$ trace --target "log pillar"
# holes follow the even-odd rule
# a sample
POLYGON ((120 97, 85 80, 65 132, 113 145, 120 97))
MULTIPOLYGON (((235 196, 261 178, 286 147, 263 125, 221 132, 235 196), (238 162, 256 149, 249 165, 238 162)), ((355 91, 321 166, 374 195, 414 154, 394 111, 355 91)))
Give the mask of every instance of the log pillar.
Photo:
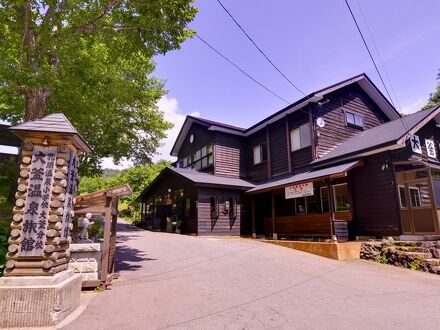
POLYGON ((61 321, 78 306, 81 288, 81 277, 74 274, 73 270, 68 270, 70 255, 69 245, 71 241, 70 233, 78 179, 78 157, 81 152, 90 152, 90 148, 63 114, 58 113, 10 128, 12 132, 22 139, 22 146, 19 157, 20 170, 11 227, 6 267, 4 273, 5 277, 0 279, 0 300, 0 328, 19 327, 53 326, 61 321), (11 301, 19 301, 21 304, 10 304, 11 301))

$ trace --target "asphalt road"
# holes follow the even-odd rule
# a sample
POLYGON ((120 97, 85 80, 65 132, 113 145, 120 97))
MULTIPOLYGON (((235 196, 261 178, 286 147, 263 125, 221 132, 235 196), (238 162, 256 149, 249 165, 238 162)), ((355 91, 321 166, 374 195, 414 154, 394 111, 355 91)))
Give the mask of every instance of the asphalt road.
POLYGON ((63 329, 198 329, 405 329, 440 329, 440 276, 397 268, 365 261, 344 262, 331 260, 294 250, 247 239, 225 239, 194 237, 173 234, 126 230, 119 233, 117 266, 120 271, 120 278, 115 280, 111 290, 96 295, 87 308, 78 318, 63 329))

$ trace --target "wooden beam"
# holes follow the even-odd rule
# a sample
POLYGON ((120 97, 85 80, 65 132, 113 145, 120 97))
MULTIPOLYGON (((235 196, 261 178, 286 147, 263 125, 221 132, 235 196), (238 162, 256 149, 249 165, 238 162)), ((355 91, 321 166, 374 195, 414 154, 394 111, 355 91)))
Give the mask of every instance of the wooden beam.
POLYGON ((97 214, 105 214, 107 210, 106 207, 100 206, 89 206, 91 207, 81 208, 75 208, 74 210, 76 214, 84 214, 88 213, 97 214))
POLYGON ((256 217, 255 200, 255 196, 253 196, 251 197, 252 205, 252 238, 256 239, 256 217))
POLYGON ((270 136, 269 131, 269 127, 267 124, 266 129, 266 140, 267 160, 267 164, 268 178, 269 180, 272 176, 272 172, 271 157, 270 136))
POLYGON ((275 195, 273 191, 271 193, 271 200, 272 218, 272 224, 273 238, 274 240, 278 239, 277 237, 275 221, 276 214, 275 199, 275 195))
POLYGON ((290 134, 289 125, 287 115, 285 117, 286 139, 287 139, 287 149, 288 167, 288 172, 291 173, 292 171, 291 151, 291 147, 290 134))
POLYGON ((100 278, 103 283, 105 283, 107 279, 109 264, 109 251, 110 245, 111 223, 112 219, 111 210, 112 197, 107 197, 107 201, 106 208, 104 223, 104 235, 103 250, 101 268, 101 274, 100 278))
POLYGON ((335 219, 335 208, 334 199, 333 188, 331 184, 331 180, 329 180, 327 181, 328 193, 329 202, 330 220, 330 234, 332 239, 334 236, 334 228, 333 224, 335 219))

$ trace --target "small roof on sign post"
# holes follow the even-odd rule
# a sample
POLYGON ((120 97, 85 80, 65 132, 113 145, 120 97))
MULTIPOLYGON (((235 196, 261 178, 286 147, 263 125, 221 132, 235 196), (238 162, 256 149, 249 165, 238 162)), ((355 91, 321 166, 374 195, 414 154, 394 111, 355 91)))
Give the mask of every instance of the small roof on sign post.
POLYGON ((92 152, 91 148, 82 136, 78 132, 63 113, 53 113, 42 118, 31 121, 25 122, 16 126, 9 128, 14 134, 21 138, 28 136, 33 133, 41 133, 50 136, 56 135, 62 137, 66 137, 72 140, 74 146, 84 152, 92 152))

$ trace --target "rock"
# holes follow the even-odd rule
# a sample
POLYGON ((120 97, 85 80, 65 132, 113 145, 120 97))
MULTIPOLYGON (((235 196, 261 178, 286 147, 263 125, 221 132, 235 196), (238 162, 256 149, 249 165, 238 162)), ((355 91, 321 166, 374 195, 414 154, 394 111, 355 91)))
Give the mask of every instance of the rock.
POLYGON ((393 243, 396 241, 393 239, 394 238, 390 236, 387 238, 388 242, 393 243))
POLYGON ((440 249, 438 248, 431 248, 430 251, 433 257, 439 259, 440 259, 440 249))

